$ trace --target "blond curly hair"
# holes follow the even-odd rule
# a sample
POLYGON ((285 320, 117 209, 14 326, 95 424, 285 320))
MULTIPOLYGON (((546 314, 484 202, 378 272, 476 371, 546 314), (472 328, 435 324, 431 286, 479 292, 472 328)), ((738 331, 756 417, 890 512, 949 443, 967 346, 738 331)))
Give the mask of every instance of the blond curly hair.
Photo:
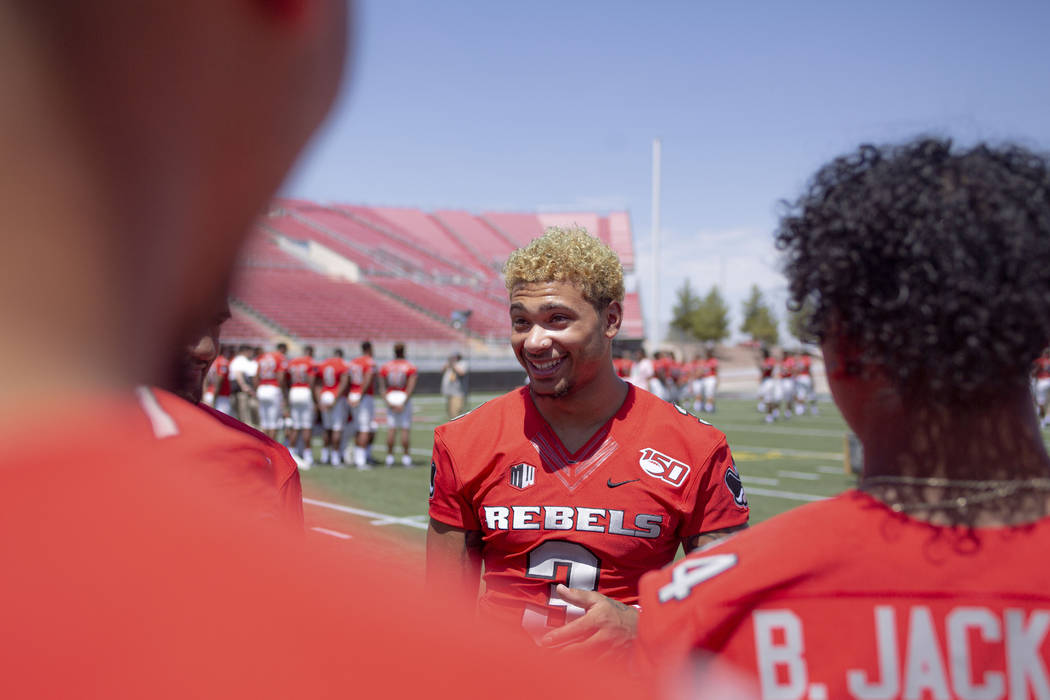
POLYGON ((515 250, 508 259, 503 271, 508 294, 519 284, 538 283, 555 281, 571 283, 578 288, 586 300, 601 311, 613 301, 622 302, 625 292, 623 270, 615 251, 580 227, 549 227, 541 237, 535 239, 526 246, 515 250))

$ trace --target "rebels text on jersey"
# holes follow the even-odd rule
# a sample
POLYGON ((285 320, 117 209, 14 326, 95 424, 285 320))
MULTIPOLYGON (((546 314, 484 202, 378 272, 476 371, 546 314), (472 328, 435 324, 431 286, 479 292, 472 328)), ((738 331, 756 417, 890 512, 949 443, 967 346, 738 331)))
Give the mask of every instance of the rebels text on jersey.
POLYGON ((525 628, 537 636, 583 612, 556 596, 556 583, 593 590, 629 604, 636 602, 640 575, 671 562, 682 539, 748 522, 748 506, 723 434, 674 406, 631 386, 620 410, 575 455, 568 452, 535 408, 527 388, 511 392, 435 430, 430 517, 449 525, 482 533, 486 587, 478 607, 485 613, 525 628))
POLYGON ((663 677, 683 671, 699 657, 711 659, 710 677, 724 677, 726 670, 754 677, 757 687, 751 697, 787 699, 822 698, 1050 698, 1050 568, 1045 555, 1050 545, 1050 517, 1022 527, 959 529, 939 527, 899 514, 864 493, 849 491, 836 498, 794 509, 643 578, 637 648, 640 666, 654 668, 663 677))

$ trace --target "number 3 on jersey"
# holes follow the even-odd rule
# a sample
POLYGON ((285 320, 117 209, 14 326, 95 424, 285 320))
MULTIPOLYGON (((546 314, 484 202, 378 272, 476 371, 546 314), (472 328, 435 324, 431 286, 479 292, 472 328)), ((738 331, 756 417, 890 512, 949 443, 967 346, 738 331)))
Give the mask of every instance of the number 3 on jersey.
POLYGON ((556 585, 562 583, 571 588, 597 591, 601 562, 597 556, 584 546, 563 540, 551 540, 539 545, 528 553, 527 578, 548 580, 550 593, 545 611, 536 606, 526 606, 522 620, 523 627, 538 639, 551 628, 564 624, 559 618, 564 617, 565 623, 581 615, 586 611, 557 596, 556 585), (564 615, 555 611, 564 607, 564 615))

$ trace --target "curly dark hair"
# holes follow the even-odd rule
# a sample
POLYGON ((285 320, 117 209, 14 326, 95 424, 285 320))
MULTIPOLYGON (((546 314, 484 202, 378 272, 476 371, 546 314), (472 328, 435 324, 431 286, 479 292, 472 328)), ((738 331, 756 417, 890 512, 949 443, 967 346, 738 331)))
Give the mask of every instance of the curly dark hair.
POLYGON ((880 366, 905 394, 920 394, 941 401, 962 400, 1001 391, 1003 381, 1023 382, 1032 362, 1050 339, 1050 175, 1047 158, 1016 145, 990 146, 983 143, 965 151, 954 150, 950 139, 921 138, 899 146, 861 146, 855 153, 837 158, 819 170, 797 202, 787 204, 775 236, 777 247, 783 252, 792 308, 806 310, 804 329, 823 341, 832 328, 859 350, 857 371, 866 366, 880 366))

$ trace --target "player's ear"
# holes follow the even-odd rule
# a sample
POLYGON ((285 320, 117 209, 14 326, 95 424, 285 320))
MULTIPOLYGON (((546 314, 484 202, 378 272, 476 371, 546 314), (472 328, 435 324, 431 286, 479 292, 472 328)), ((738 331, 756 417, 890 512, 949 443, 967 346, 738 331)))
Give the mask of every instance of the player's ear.
POLYGON ((610 339, 614 338, 618 333, 623 319, 623 313, 622 304, 617 301, 611 301, 602 312, 602 318, 605 325, 605 335, 610 339))

